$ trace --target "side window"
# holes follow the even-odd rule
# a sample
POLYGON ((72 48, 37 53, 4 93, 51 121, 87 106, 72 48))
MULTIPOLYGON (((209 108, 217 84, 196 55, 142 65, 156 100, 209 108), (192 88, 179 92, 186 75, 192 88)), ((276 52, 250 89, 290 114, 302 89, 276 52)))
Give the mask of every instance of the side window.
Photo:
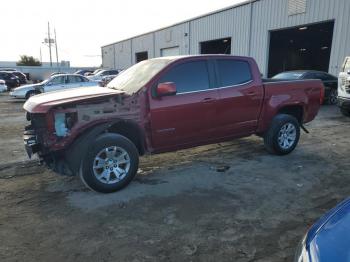
POLYGON ((245 61, 226 59, 220 59, 222 60, 217 60, 218 70, 220 81, 220 87, 223 87, 237 85, 249 82, 253 79, 252 76, 249 63, 245 61))
POLYGON ((329 80, 329 79, 326 74, 322 73, 315 73, 316 79, 319 79, 323 81, 329 80))
POLYGON ((54 78, 49 82, 53 85, 64 84, 65 82, 65 76, 58 76, 54 78))
POLYGON ((163 75, 159 81, 159 83, 170 82, 174 82, 177 89, 177 93, 183 93, 204 90, 209 89, 209 75, 206 61, 195 61, 193 62, 189 62, 175 66, 175 67, 170 69, 165 75, 163 75))
POLYGON ((336 80, 336 78, 331 75, 325 73, 324 75, 323 73, 324 77, 323 75, 323 80, 327 81, 336 80))
POLYGON ((68 76, 68 83, 77 83, 82 82, 81 78, 78 76, 68 76))
POLYGON ((315 74, 313 73, 309 73, 311 72, 307 73, 301 78, 304 79, 317 79, 315 74))

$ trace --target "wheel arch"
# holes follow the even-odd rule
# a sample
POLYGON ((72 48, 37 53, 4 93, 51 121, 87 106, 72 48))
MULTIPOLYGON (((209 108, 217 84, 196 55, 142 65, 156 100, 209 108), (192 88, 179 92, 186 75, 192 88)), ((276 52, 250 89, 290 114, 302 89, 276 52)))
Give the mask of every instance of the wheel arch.
POLYGON ((290 115, 294 117, 298 120, 299 124, 301 124, 303 123, 304 115, 304 110, 302 105, 287 105, 282 107, 278 110, 276 115, 281 114, 285 114, 290 115))
POLYGON ((89 141, 91 141, 101 134, 110 132, 111 133, 116 133, 126 137, 135 145, 138 151, 139 155, 143 155, 146 151, 145 142, 145 137, 143 131, 138 124, 133 121, 129 120, 123 120, 119 119, 119 120, 110 121, 102 123, 99 123, 91 127, 86 130, 80 135, 74 141, 65 152, 65 159, 70 169, 73 173, 78 174, 81 162, 83 158, 84 158, 89 146, 89 141))

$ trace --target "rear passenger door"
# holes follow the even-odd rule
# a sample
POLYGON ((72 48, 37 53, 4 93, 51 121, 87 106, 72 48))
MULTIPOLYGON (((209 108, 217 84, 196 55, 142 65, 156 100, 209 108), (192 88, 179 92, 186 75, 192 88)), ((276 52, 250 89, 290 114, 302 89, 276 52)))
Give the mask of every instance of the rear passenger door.
POLYGON ((81 77, 80 76, 70 75, 67 78, 67 88, 77 88, 83 86, 83 81, 81 77))
POLYGON ((216 59, 216 70, 218 78, 218 89, 219 99, 217 105, 218 114, 217 115, 217 123, 218 127, 216 131, 216 136, 221 137, 227 137, 245 135, 252 133, 256 130, 263 97, 263 88, 261 85, 261 81, 255 81, 253 77, 252 68, 249 62, 245 60, 233 59, 226 59, 216 59))
POLYGON ((163 151, 174 148, 180 148, 186 145, 192 145, 200 142, 204 140, 210 140, 212 131, 215 126, 216 110, 216 103, 218 95, 216 90, 211 89, 212 85, 210 80, 209 71, 207 60, 202 59, 193 61, 186 61, 173 66, 167 71, 163 73, 154 88, 160 83, 171 82, 175 83, 177 90, 177 94, 172 96, 166 96, 159 98, 153 93, 150 99, 152 140, 152 144, 156 151, 163 151))

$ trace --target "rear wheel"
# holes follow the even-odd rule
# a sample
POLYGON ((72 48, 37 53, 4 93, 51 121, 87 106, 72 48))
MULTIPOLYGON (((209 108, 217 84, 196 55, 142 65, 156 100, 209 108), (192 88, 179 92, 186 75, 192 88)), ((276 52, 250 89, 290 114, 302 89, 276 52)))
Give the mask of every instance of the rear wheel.
POLYGON ((136 174, 137 172, 139 160, 138 156, 138 152, 134 144, 130 140, 123 136, 116 134, 108 133, 100 136, 91 144, 85 157, 82 162, 80 172, 80 176, 82 180, 88 187, 97 192, 108 193, 118 191, 130 183, 136 174))
POLYGON ((328 101, 327 99, 328 104, 333 105, 335 105, 337 102, 338 93, 336 88, 332 88, 334 89, 331 89, 329 94, 328 101))
POLYGON ((269 153, 280 155, 284 155, 288 154, 294 150, 298 143, 300 136, 300 127, 298 122, 296 118, 290 115, 286 114, 280 114, 275 116, 268 131, 264 134, 264 141, 265 147, 269 153))

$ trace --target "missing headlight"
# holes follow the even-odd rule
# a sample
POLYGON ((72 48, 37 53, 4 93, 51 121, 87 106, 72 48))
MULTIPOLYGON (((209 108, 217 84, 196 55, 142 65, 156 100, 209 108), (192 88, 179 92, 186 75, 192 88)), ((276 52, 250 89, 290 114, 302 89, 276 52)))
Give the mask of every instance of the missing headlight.
POLYGON ((77 121, 77 114, 75 113, 67 113, 59 112, 55 114, 55 127, 56 135, 60 137, 62 137, 67 136, 70 129, 74 126, 77 121))
POLYGON ((68 131, 68 129, 66 125, 66 114, 64 113, 56 113, 55 116, 55 127, 56 135, 60 137, 63 137, 67 135, 68 131))

